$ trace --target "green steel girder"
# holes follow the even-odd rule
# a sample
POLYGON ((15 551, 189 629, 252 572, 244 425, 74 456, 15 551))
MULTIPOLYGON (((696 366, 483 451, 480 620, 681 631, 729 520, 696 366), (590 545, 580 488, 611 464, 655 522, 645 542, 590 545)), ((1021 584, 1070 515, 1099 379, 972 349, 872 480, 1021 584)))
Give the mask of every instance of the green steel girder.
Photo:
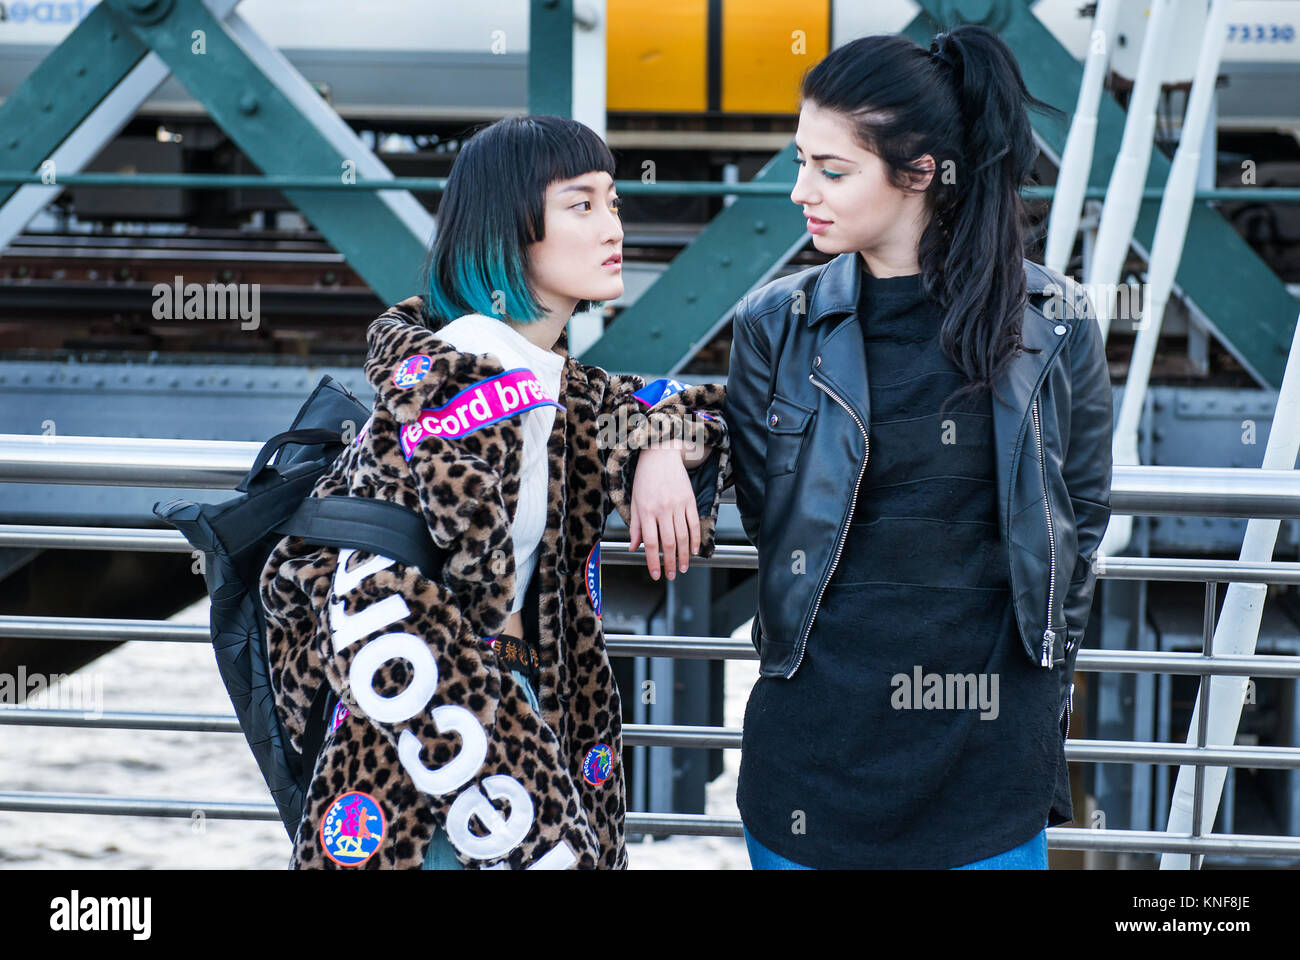
MULTIPOLYGON (((260 69, 200 0, 103 0, 122 26, 148 45, 262 172, 270 174, 343 176, 350 161, 354 172, 358 158, 343 156, 299 111, 260 69), (204 30, 206 52, 200 56, 191 52, 194 30, 204 30)), ((418 273, 426 254, 428 237, 416 237, 374 191, 332 192, 285 190, 285 197, 296 206, 387 304, 419 292, 418 273)))
MULTIPOLYGON (((583 355, 584 361, 616 369, 674 372, 746 292, 769 276, 805 239, 803 218, 788 198, 741 197, 721 212, 673 262, 668 270, 583 355)), ((1282 283, 1208 201, 1195 204, 1177 280, 1182 292, 1209 320, 1217 335, 1261 384, 1278 389, 1295 327, 1298 305, 1282 283)), ((1083 69, 1033 14, 1026 0, 917 0, 923 9, 901 32, 924 46, 938 30, 963 22, 981 23, 999 32, 1016 55, 1026 83, 1034 95, 1072 116, 1083 69)), ((1102 98, 1090 184, 1105 189, 1119 149, 1126 114, 1112 98, 1102 98)), ((1058 156, 1063 151, 1069 123, 1031 113, 1036 132, 1058 156)), ((1148 252, 1153 239, 1160 201, 1145 200, 1133 241, 1148 252)), ((793 143, 776 156, 755 179, 792 180, 793 143)), ((1153 153, 1147 187, 1162 188, 1171 163, 1157 150, 1153 153)))
MULTIPOLYGON (((150 51, 130 31, 120 29, 109 10, 102 4, 94 8, 51 54, 46 57, 0 107, 0 170, 34 172, 150 51)), ((0 205, 4 204, 19 186, 0 184, 0 205)))
POLYGON ((573 0, 530 0, 529 21, 528 92, 529 99, 528 110, 530 115, 547 115, 572 117, 573 89, 573 0))
MULTIPOLYGON (((343 156, 290 101, 248 55, 200 0, 105 0, 37 67, 0 110, 0 168, 35 170, 148 52, 152 49, 263 174, 343 176, 360 158, 343 156), (194 52, 195 31, 203 31, 204 53, 194 52)), ((387 304, 419 292, 419 274, 430 238, 417 236, 373 190, 331 191, 284 190, 285 197, 299 209, 387 304)), ((9 197, 14 188, 4 187, 0 196, 9 197)))

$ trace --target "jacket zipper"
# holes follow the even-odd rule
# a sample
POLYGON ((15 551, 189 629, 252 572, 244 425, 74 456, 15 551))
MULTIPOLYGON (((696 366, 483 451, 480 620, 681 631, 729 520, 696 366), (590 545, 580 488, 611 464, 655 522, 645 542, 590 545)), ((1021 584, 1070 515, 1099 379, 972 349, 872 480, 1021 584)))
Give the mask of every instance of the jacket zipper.
POLYGON ((1044 503, 1048 529, 1050 574, 1046 626, 1043 635, 1041 666, 1049 668, 1053 665, 1052 654, 1054 646, 1055 632, 1051 627, 1054 593, 1056 563, 1053 525, 1051 516, 1039 415, 1039 396, 1035 395, 1032 408, 1035 435, 1038 448, 1044 495, 1044 503))
POLYGON ((865 426, 850 407, 828 387, 814 379, 810 372, 809 381, 829 395, 849 413, 862 431, 866 446, 863 460, 854 490, 846 520, 842 524, 835 554, 830 568, 819 588, 812 615, 800 643, 798 655, 795 665, 785 678, 789 680, 800 667, 806 648, 806 643, 816 617, 824 591, 838 563, 854 511, 859 486, 869 458, 869 438, 865 426))

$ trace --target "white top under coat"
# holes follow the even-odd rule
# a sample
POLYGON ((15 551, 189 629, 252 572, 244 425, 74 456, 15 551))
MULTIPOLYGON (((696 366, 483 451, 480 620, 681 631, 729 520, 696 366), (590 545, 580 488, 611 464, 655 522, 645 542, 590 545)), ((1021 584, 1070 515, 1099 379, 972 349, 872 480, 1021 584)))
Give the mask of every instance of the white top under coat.
MULTIPOLYGON (((512 519, 512 537, 515 557, 516 587, 511 614, 522 609, 528 585, 535 567, 541 537, 545 529, 549 487, 548 446, 557 408, 548 404, 523 412, 523 443, 520 491, 515 515, 512 519)), ((436 336, 462 352, 494 355, 506 370, 526 367, 539 379, 549 398, 559 402, 560 378, 566 360, 563 356, 537 346, 504 321, 478 313, 461 316, 435 332, 436 336)))

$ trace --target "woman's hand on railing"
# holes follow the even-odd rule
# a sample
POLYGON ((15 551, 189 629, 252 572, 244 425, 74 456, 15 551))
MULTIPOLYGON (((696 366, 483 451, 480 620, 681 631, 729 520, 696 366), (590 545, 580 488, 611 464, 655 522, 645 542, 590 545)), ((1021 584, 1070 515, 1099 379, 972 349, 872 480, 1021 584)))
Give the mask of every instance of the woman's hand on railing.
POLYGON ((673 580, 677 571, 687 572, 690 554, 698 554, 700 547, 700 526, 695 496, 684 462, 680 441, 675 449, 671 444, 650 447, 640 451, 635 471, 631 504, 630 549, 635 550, 639 544, 644 545, 648 569, 653 579, 659 579, 661 549, 668 579, 673 580))

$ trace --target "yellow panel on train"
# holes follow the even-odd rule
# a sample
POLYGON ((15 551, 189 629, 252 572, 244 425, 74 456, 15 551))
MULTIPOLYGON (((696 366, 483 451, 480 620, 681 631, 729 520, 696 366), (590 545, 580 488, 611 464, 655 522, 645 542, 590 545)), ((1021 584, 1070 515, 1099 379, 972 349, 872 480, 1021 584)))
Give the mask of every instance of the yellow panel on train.
POLYGON ((788 0, 724 0, 722 10, 722 109, 727 112, 796 114, 798 110, 798 87, 804 73, 829 53, 830 25, 830 0, 809 0, 793 3, 788 0))
POLYGON ((707 70, 708 0, 658 0, 650 14, 643 0, 607 0, 607 109, 613 111, 662 111, 701 112, 707 108, 707 70))

